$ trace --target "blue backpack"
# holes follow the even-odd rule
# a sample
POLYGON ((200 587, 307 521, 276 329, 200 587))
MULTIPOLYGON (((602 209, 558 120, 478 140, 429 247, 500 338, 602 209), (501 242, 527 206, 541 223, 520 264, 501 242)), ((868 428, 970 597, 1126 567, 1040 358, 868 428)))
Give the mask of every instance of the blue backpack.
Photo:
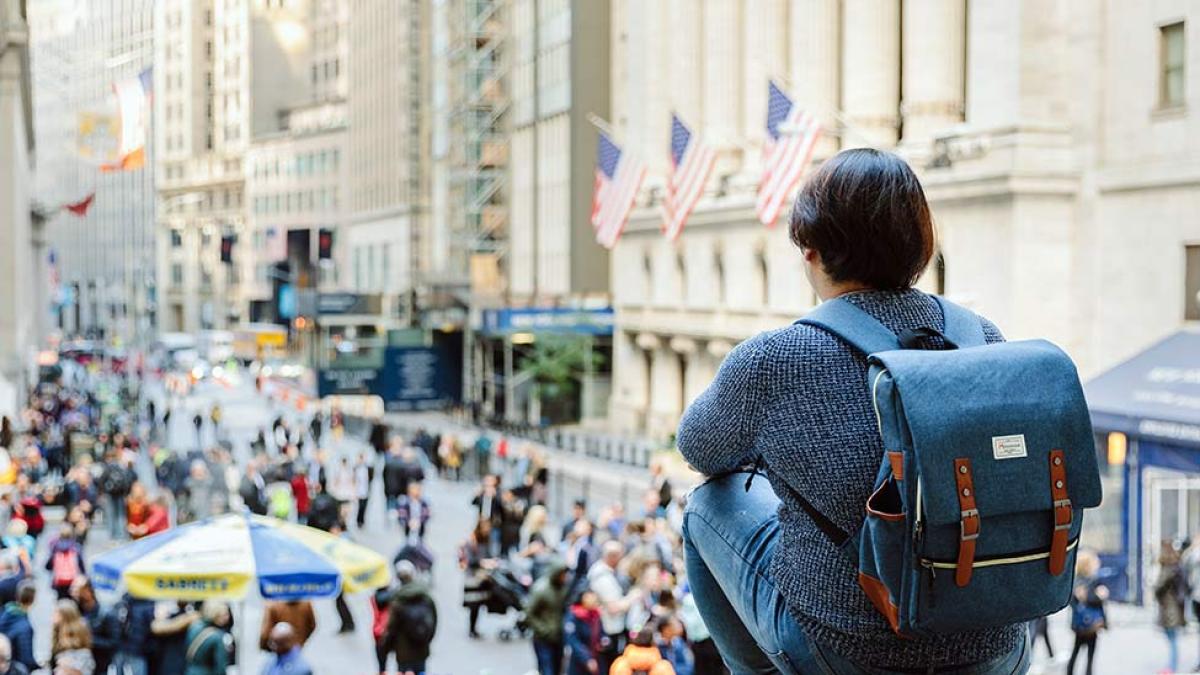
POLYGON ((825 302, 800 321, 831 333, 869 357, 868 385, 885 451, 861 528, 846 533, 799 495, 794 495, 818 528, 856 563, 860 587, 896 634, 906 636, 943 634, 1005 626, 1057 612, 1070 601, 1083 510, 1100 504, 1101 490, 1090 418, 1076 370, 1068 356, 1050 342, 1035 340, 987 344, 979 316, 937 297, 944 314, 944 332, 926 327, 897 335, 851 303, 836 299, 825 302), (920 349, 931 336, 943 339, 946 350, 920 349))

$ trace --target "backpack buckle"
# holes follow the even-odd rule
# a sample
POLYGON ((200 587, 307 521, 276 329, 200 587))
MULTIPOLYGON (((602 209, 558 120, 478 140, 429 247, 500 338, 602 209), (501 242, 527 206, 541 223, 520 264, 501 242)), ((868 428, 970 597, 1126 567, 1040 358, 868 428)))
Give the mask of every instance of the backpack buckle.
POLYGON ((1067 530, 1071 527, 1073 520, 1072 504, 1070 499, 1060 499, 1054 501, 1053 504, 1055 519, 1054 531, 1067 530), (1065 520, 1060 518, 1060 514, 1065 515, 1065 520))
POLYGON ((1067 486, 1066 459, 1064 449, 1052 449, 1048 456, 1049 461, 1050 493, 1052 504, 1053 529, 1048 561, 1048 570, 1052 576, 1058 576, 1065 570, 1069 543, 1069 531, 1073 522, 1073 512, 1067 486))
POLYGON ((961 511, 960 516, 960 541, 972 541, 978 538, 980 530, 978 523, 979 515, 978 509, 972 508, 961 511), (967 533, 966 529, 968 520, 972 518, 976 519, 975 532, 971 533, 967 533))

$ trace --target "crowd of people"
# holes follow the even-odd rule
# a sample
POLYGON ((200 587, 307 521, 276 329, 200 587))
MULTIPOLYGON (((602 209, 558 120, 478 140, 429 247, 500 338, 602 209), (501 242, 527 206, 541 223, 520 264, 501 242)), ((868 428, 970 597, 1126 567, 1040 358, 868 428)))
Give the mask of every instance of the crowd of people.
POLYGON ((655 675, 708 675, 727 672, 696 607, 684 573, 681 544, 682 498, 674 493, 660 462, 651 465, 652 478, 636 514, 627 513, 621 501, 608 504, 593 514, 585 500, 576 500, 568 517, 562 523, 552 522, 546 503, 546 472, 530 451, 511 457, 487 441, 475 464, 483 473, 471 504, 477 516, 476 526, 460 549, 459 564, 465 575, 464 604, 469 611, 468 637, 479 638, 478 621, 482 612, 520 616, 513 629, 503 629, 502 637, 529 634, 540 675, 580 675, 648 673, 655 675))
MULTIPOLYGON (((58 675, 90 675, 116 672, 125 675, 217 675, 239 662, 232 608, 225 602, 155 602, 125 595, 103 603, 86 571, 85 546, 95 522, 110 544, 145 538, 181 524, 240 509, 292 520, 344 537, 350 527, 363 528, 377 465, 391 519, 404 542, 392 586, 378 590, 370 599, 380 672, 393 657, 402 673, 423 673, 436 627, 436 609, 423 574, 409 559, 431 559, 420 543, 431 514, 422 492, 423 470, 415 449, 399 438, 388 438, 385 457, 344 456, 325 451, 320 440, 340 440, 345 419, 335 411, 324 419, 319 411, 299 421, 280 415, 252 441, 248 460, 236 463, 218 405, 192 417, 195 444, 185 448, 169 447, 171 420, 186 408, 183 399, 172 396, 158 403, 138 391, 145 372, 131 373, 96 362, 85 364, 64 363, 61 370, 36 386, 18 420, 0 419, 0 655, 0 675, 46 672, 58 675), (49 655, 36 653, 31 609, 47 584, 54 595, 49 655), (48 506, 64 514, 60 526, 47 525, 48 506)), ((267 601, 258 637, 266 675, 310 673, 302 648, 316 629, 316 616, 309 601, 267 601)), ((344 596, 335 600, 343 633, 357 629, 344 596)))

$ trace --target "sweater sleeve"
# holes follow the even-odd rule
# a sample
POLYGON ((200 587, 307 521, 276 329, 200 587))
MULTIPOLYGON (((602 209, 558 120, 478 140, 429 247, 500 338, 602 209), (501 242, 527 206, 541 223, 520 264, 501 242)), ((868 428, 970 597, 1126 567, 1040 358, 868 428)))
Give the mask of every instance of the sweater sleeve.
POLYGON ((733 470, 752 461, 759 427, 766 382, 762 372, 765 359, 760 338, 754 338, 740 344, 729 353, 711 384, 688 408, 681 421, 677 436, 677 442, 680 452, 693 468, 705 475, 712 475, 733 470))

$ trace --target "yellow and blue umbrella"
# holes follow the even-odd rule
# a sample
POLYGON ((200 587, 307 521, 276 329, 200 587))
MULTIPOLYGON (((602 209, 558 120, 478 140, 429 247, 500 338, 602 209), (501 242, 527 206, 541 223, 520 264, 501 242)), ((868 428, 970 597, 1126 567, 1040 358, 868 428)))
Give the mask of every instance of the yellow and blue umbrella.
POLYGON ((238 600, 245 597, 255 579, 261 596, 270 599, 302 599, 335 596, 339 591, 354 592, 388 585, 390 579, 388 561, 376 552, 320 530, 262 516, 227 514, 176 527, 103 553, 91 561, 93 583, 100 589, 115 590, 123 584, 132 596, 149 599, 205 600, 209 599, 238 600))

